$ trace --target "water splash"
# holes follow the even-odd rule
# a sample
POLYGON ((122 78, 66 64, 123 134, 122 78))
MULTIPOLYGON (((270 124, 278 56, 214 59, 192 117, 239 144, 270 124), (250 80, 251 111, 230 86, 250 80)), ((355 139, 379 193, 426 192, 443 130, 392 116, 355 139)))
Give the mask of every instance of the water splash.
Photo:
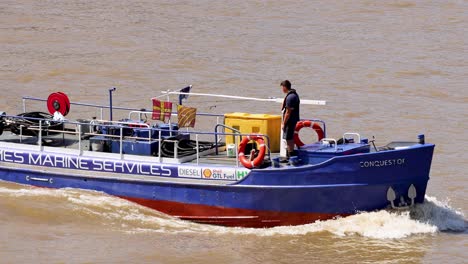
POLYGON ((378 239, 394 239, 407 237, 418 234, 433 234, 438 231, 437 227, 417 220, 411 219, 410 212, 394 212, 382 210, 381 211, 360 213, 355 215, 324 221, 320 221, 310 224, 292 227, 278 227, 256 231, 257 230, 237 230, 236 232, 245 234, 248 233, 264 236, 281 235, 305 235, 320 232, 328 232, 340 237, 351 236, 359 236, 378 239))
POLYGON ((412 219, 414 219, 428 224, 437 227, 438 231, 444 231, 463 232, 468 231, 468 222, 465 218, 464 214, 459 210, 454 209, 449 205, 450 201, 448 198, 446 201, 440 201, 433 197, 426 195, 425 199, 425 203, 419 204, 414 208, 410 211, 412 219))
POLYGON ((427 196, 424 204, 418 204, 409 211, 398 211, 384 210, 373 212, 365 212, 350 216, 299 226, 278 227, 266 229, 240 228, 231 228, 198 224, 177 219, 125 200, 97 192, 71 189, 60 189, 56 190, 36 188, 0 188, 0 196, 19 198, 24 197, 29 198, 36 197, 40 200, 54 200, 54 206, 60 206, 62 211, 53 211, 58 214, 80 214, 80 219, 84 218, 116 230, 128 233, 196 233, 220 235, 228 234, 239 235, 278 236, 295 236, 306 235, 321 232, 328 232, 339 237, 356 236, 378 239, 394 239, 408 237, 421 234, 434 234, 445 231, 456 232, 467 232, 468 224, 463 213, 450 207, 449 201, 439 201, 435 197, 427 196), (66 209, 70 212, 62 212, 66 209))

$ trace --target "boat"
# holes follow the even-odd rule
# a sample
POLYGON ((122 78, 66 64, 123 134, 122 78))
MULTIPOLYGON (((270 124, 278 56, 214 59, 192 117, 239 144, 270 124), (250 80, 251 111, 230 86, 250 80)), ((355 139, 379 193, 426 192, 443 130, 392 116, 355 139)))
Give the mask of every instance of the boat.
MULTIPOLYGON (((180 110, 175 112, 153 105, 153 111, 137 108, 112 107, 112 95, 115 89, 109 90, 110 104, 106 105, 71 102, 63 92, 52 93, 47 99, 23 97, 23 109, 26 114, 26 102, 33 101, 45 102, 50 115, 38 114, 9 115, 0 111, 0 180, 47 188, 74 188, 97 191, 128 200, 180 219, 206 224, 241 227, 267 228, 276 226, 301 225, 353 214, 390 208, 405 209, 424 201, 435 144, 426 143, 423 133, 411 141, 394 141, 382 146, 376 146, 374 141, 363 137, 358 133, 343 133, 340 139, 328 138, 325 121, 314 119, 302 119, 296 127, 295 141, 298 146, 297 154, 284 163, 282 158, 283 146, 280 135, 281 116, 239 112, 222 114, 196 113, 191 118, 211 120, 209 130, 198 130, 194 127, 179 127, 180 123, 172 121, 147 120, 147 114, 155 114, 155 109, 164 111, 156 113, 156 118, 168 114, 172 120, 181 119, 180 110), (75 107, 93 107, 101 110, 101 117, 84 117, 74 120, 64 118, 71 106, 75 107), (128 116, 117 121, 112 118, 112 110, 128 111, 128 116), (303 136, 302 129, 311 129, 317 133, 317 138, 303 136), (110 119, 103 119, 103 110, 110 110, 110 119)), ((164 91, 163 96, 179 95, 179 106, 190 93, 186 92, 164 91)), ((283 101, 273 97, 263 101, 283 101)), ((308 100, 317 105, 321 101, 308 100)))

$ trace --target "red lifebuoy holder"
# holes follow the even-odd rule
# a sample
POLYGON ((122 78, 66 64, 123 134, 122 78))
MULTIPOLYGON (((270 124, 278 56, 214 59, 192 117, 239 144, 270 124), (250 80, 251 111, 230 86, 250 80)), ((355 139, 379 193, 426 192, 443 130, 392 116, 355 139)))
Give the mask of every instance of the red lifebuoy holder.
POLYGON ((47 106, 49 113, 53 115, 56 111, 60 112, 63 116, 65 116, 69 113, 70 107, 70 102, 68 97, 65 93, 59 92, 54 93, 50 94, 47 100, 47 106))
POLYGON ((262 136, 258 135, 250 135, 245 137, 244 137, 239 146, 238 155, 239 153, 239 159, 240 161, 245 167, 250 169, 258 167, 263 164, 264 159, 266 151, 266 147, 265 142, 262 136), (253 158, 253 154, 248 160, 244 152, 248 142, 252 140, 255 140, 259 146, 259 151, 257 156, 253 158))
POLYGON ((310 121, 311 120, 305 120, 303 121, 299 121, 296 125, 293 140, 294 138, 294 143, 299 147, 303 146, 305 144, 300 140, 299 136, 299 132, 302 128, 306 127, 310 127, 316 131, 318 137, 318 141, 319 141, 324 138, 324 132, 322 128, 318 123, 310 121))

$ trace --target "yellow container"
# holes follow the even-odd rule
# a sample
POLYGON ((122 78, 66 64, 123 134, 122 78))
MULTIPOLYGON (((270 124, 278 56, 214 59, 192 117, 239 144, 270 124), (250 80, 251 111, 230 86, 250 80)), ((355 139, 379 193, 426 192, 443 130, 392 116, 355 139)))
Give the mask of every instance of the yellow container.
MULTIPOLYGON (((270 142, 270 147, 272 152, 279 152, 280 148, 281 119, 280 115, 259 114, 255 114, 243 113, 236 112, 234 113, 229 113, 225 114, 225 125, 233 128, 239 130, 243 134, 261 134, 268 135, 270 142)), ((235 143, 234 136, 226 136, 226 145, 235 143)), ((233 132, 226 128, 226 133, 233 133, 233 132)))

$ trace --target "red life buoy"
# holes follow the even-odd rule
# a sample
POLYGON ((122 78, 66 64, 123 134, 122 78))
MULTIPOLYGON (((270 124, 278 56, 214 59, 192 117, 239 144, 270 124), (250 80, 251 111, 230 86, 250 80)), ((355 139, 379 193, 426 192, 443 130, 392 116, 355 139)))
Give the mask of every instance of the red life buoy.
POLYGON ((258 135, 250 135, 246 137, 244 137, 239 146, 239 151, 238 149, 239 157, 239 161, 247 168, 251 169, 257 167, 258 167, 263 164, 264 159, 266 151, 265 141, 264 140, 262 136, 258 135), (259 147, 259 152, 257 156, 255 158, 251 157, 248 159, 245 154, 245 150, 247 143, 252 140, 254 140, 258 143, 259 147))
POLYGON ((303 146, 305 144, 300 140, 299 136, 299 132, 302 128, 306 127, 310 127, 316 131, 318 137, 318 141, 319 141, 324 138, 324 132, 322 128, 318 123, 310 121, 311 120, 305 120, 303 121, 298 121, 296 125, 293 140, 294 138, 294 143, 299 147, 303 146))

